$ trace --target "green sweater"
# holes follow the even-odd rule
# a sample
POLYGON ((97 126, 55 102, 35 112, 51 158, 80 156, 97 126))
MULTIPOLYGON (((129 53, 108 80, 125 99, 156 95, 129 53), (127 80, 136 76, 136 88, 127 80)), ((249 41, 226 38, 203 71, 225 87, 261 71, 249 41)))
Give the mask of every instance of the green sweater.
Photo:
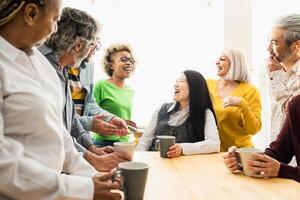
MULTIPOLYGON (((111 83, 106 80, 101 80, 97 82, 96 81, 94 88, 94 96, 98 105, 103 109, 125 120, 130 120, 131 118, 132 105, 132 101, 134 93, 133 89, 126 85, 125 88, 120 88, 111 83)), ((121 136, 113 135, 107 136, 101 135, 94 133, 92 133, 92 138, 97 141, 109 140, 110 141, 128 141, 129 137, 130 136, 121 136)))

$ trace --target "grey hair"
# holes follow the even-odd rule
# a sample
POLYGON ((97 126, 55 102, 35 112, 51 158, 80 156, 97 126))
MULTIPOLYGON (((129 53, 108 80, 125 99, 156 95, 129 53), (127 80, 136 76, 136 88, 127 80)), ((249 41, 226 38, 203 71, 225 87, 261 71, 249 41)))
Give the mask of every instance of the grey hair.
POLYGON ((83 11, 72 8, 67 7, 63 9, 61 17, 58 23, 58 28, 56 33, 52 34, 48 41, 47 40, 45 44, 55 50, 59 52, 65 51, 70 52, 78 40, 82 41, 86 43, 83 51, 86 51, 90 43, 95 41, 97 35, 100 30, 100 26, 98 22, 92 17, 83 11))
POLYGON ((249 82, 250 77, 248 69, 246 60, 242 52, 236 49, 226 49, 222 52, 229 58, 230 62, 230 66, 229 70, 225 76, 223 78, 226 80, 232 80, 244 82, 249 82))
POLYGON ((298 14, 288 14, 290 15, 285 15, 280 17, 276 19, 273 26, 277 28, 284 29, 285 31, 283 34, 283 38, 288 46, 289 46, 294 42, 298 40, 300 40, 300 15, 298 14))

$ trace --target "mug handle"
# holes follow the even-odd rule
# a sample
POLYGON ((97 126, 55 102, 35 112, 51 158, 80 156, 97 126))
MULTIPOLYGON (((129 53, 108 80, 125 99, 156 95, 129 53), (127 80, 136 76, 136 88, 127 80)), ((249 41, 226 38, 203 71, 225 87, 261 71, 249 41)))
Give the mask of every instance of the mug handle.
POLYGON ((119 177, 121 178, 121 186, 120 190, 123 191, 123 180, 122 176, 121 171, 118 167, 117 169, 114 173, 111 178, 112 182, 115 182, 116 178, 119 177))
POLYGON ((160 140, 156 140, 155 145, 155 149, 158 151, 160 151, 160 144, 159 146, 160 140))
POLYGON ((235 154, 235 155, 237 159, 238 165, 241 171, 243 169, 241 161, 241 159, 240 154, 238 149, 237 151, 232 152, 235 154))

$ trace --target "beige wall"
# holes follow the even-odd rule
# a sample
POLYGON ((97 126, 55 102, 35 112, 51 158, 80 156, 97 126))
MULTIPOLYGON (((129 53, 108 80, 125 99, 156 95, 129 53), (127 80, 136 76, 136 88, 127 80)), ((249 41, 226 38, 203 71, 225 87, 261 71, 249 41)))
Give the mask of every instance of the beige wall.
POLYGON ((236 48, 242 50, 245 55, 247 59, 250 68, 252 65, 251 61, 252 57, 251 53, 252 49, 251 45, 252 37, 251 39, 252 31, 252 23, 251 19, 252 11, 251 9, 252 5, 251 0, 224 0, 224 48, 236 48))

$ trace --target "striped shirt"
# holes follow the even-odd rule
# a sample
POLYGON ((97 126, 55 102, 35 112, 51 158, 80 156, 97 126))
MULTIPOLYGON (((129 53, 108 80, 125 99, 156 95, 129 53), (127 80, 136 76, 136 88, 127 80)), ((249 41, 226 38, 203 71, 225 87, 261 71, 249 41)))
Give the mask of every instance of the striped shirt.
POLYGON ((71 92, 73 101, 75 106, 76 112, 78 115, 82 116, 84 108, 84 103, 86 94, 86 90, 82 87, 82 85, 80 81, 80 71, 77 67, 77 69, 73 68, 69 68, 68 71, 69 78, 68 79, 71 92))

